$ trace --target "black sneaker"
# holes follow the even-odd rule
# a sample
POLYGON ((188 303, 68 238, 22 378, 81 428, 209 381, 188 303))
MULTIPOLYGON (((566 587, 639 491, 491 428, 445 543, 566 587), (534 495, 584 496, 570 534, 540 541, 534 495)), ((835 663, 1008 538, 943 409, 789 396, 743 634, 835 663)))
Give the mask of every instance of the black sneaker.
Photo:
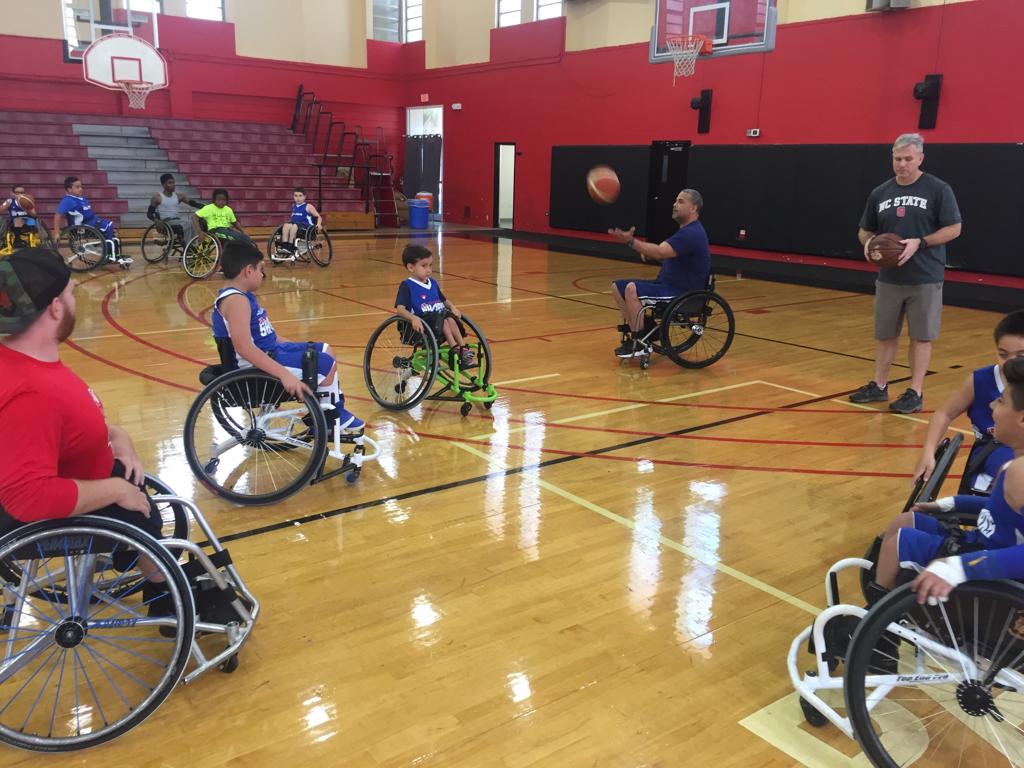
POLYGON ((625 359, 633 357, 634 351, 634 346, 632 340, 623 343, 617 348, 615 350, 615 354, 617 357, 625 359))
POLYGON ((897 400, 890 404, 889 409, 895 412, 903 414, 911 414, 922 410, 923 406, 923 396, 918 393, 912 388, 908 388, 897 400))
POLYGON ((872 402, 884 402, 888 400, 888 387, 879 387, 876 382, 872 380, 850 395, 848 399, 851 402, 860 404, 872 402))

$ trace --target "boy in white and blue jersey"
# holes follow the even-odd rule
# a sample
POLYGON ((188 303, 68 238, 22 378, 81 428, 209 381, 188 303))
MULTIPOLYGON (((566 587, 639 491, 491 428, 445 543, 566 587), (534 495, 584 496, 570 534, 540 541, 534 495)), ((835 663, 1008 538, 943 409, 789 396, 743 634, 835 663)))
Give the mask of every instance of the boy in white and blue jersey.
MULTIPOLYGON (((236 364, 240 367, 255 367, 279 379, 285 391, 299 399, 310 392, 301 379, 303 356, 307 347, 306 343, 286 341, 278 336, 264 308, 260 306, 255 295, 264 278, 263 253, 248 240, 225 241, 221 263, 228 285, 221 289, 215 301, 211 318, 214 338, 229 338, 236 354, 236 364)), ((344 397, 340 390, 336 361, 326 343, 315 343, 317 358, 317 391, 330 396, 341 429, 361 430, 365 423, 344 408, 344 397)))
POLYGON ((997 474, 990 497, 963 495, 915 505, 910 512, 900 514, 890 525, 881 544, 877 573, 877 583, 888 590, 896 584, 900 567, 923 569, 913 584, 920 603, 944 600, 957 585, 969 580, 1024 579, 1024 485, 1024 358, 1015 357, 1003 364, 1004 389, 991 405, 994 438, 1012 450, 1014 458, 997 474), (977 514, 977 528, 964 532, 957 526, 947 526, 931 515, 941 511, 971 512, 977 514))
POLYGON ((973 493, 988 494, 1001 467, 1012 458, 1012 451, 1008 446, 1000 444, 993 436, 993 418, 990 404, 1006 389, 1002 369, 1008 360, 1024 356, 1024 311, 1018 310, 1007 315, 998 324, 993 333, 997 355, 997 363, 973 371, 960 386, 932 416, 920 459, 914 473, 915 482, 920 478, 927 479, 934 469, 936 448, 952 422, 963 414, 967 414, 975 434, 975 441, 967 461, 964 489, 973 493))
MULTIPOLYGON (((59 232, 69 226, 89 226, 101 232, 107 241, 114 241, 116 237, 116 231, 112 222, 108 220, 99 218, 93 210, 89 201, 83 194, 83 184, 79 177, 69 176, 64 180, 65 196, 61 201, 54 216, 54 233, 59 232)), ((117 259, 118 263, 124 266, 131 264, 133 260, 118 254, 117 259)))
POLYGON ((431 278, 433 254, 425 246, 407 245, 402 254, 403 263, 410 274, 399 286, 395 302, 396 313, 408 322, 417 333, 423 333, 423 322, 427 322, 439 342, 443 339, 454 353, 458 354, 461 367, 466 368, 472 365, 474 360, 473 352, 465 343, 463 332, 458 321, 462 313, 445 296, 436 280, 431 278))
POLYGON ((304 188, 296 187, 293 191, 293 204, 289 221, 282 225, 282 233, 279 245, 281 249, 291 253, 295 251, 295 241, 297 237, 308 239, 310 229, 322 230, 322 218, 313 205, 307 202, 304 188))
POLYGON ((28 243, 23 239, 23 235, 36 231, 35 209, 28 211, 18 202, 18 197, 27 194, 24 185, 16 184, 12 187, 12 196, 0 203, 0 214, 7 213, 9 226, 14 235, 13 247, 17 248, 26 246, 28 243))

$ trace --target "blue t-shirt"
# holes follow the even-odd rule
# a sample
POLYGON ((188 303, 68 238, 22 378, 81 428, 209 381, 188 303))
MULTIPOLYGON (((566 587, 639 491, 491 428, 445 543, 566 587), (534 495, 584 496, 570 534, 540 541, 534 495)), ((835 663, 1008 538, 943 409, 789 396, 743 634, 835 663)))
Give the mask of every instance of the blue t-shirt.
POLYGON ((59 204, 57 211, 65 217, 70 226, 86 225, 96 227, 98 220, 87 198, 66 194, 59 204))
MULTIPOLYGON (((974 398, 967 412, 977 441, 991 435, 994 423, 990 404, 999 397, 1005 386, 998 364, 975 370, 972 375, 973 380, 974 398)), ((1009 447, 1001 444, 989 454, 979 472, 972 480, 972 488, 985 492, 1004 464, 1013 459, 1013 450, 1009 447)))
POLYGON ((982 546, 985 550, 966 553, 960 557, 968 580, 983 579, 987 580, 1004 578, 1019 579, 1024 578, 1024 535, 1024 517, 1012 509, 1005 499, 1004 490, 1005 472, 1001 472, 996 480, 990 497, 955 496, 956 511, 978 511, 977 528, 964 534, 964 541, 982 546))
POLYGON ((308 203, 302 203, 300 204, 293 204, 291 213, 290 222, 306 227, 313 226, 315 222, 308 210, 308 203))
POLYGON ((425 284, 409 277, 400 284, 394 306, 403 306, 417 316, 444 311, 446 298, 435 280, 429 279, 425 284))
MULTIPOLYGON (((269 353, 277 348, 277 336, 264 308, 260 306, 253 293, 249 292, 244 292, 232 287, 226 287, 221 289, 214 304, 214 310, 212 314, 213 337, 218 338, 230 338, 230 333, 226 322, 219 309, 219 302, 228 295, 238 294, 246 297, 249 302, 251 310, 250 325, 250 333, 255 346, 264 352, 269 353)), ((239 358, 239 364, 243 363, 239 358)))
POLYGON ((676 256, 663 261, 657 280, 670 285, 682 292, 706 289, 711 269, 710 249, 707 234, 698 219, 682 227, 665 241, 675 252, 676 256))
POLYGON ((22 218, 33 219, 34 217, 30 215, 26 210, 19 205, 16 198, 12 197, 10 200, 10 205, 8 209, 9 218, 13 221, 15 219, 22 218))

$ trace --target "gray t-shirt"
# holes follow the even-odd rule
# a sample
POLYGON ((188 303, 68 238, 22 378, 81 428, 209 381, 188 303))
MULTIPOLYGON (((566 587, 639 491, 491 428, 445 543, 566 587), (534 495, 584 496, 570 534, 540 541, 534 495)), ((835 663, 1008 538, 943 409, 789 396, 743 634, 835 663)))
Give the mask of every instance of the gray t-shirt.
MULTIPOLYGON (((899 185, 893 177, 877 187, 870 193, 860 223, 862 229, 876 233, 896 233, 905 238, 916 238, 930 234, 942 227, 961 222, 961 216, 953 191, 947 183, 925 172, 917 181, 908 185, 899 185)), ((931 246, 917 253, 901 267, 880 270, 878 278, 880 282, 909 285, 943 282, 946 259, 945 244, 931 246)))

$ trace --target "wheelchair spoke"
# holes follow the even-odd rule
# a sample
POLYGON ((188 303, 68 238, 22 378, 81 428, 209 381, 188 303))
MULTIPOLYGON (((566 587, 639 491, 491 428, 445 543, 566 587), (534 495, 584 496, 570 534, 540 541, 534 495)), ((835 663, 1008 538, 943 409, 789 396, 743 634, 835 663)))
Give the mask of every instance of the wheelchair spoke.
MULTIPOLYGON (((94 685, 89 675, 85 664, 81 658, 77 647, 75 650, 75 661, 81 668, 83 676, 96 709, 99 713, 105 727, 109 723, 101 702, 98 696, 94 685)), ((81 734, 80 727, 78 733, 81 734)), ((76 715, 80 714, 76 711, 76 715)))

